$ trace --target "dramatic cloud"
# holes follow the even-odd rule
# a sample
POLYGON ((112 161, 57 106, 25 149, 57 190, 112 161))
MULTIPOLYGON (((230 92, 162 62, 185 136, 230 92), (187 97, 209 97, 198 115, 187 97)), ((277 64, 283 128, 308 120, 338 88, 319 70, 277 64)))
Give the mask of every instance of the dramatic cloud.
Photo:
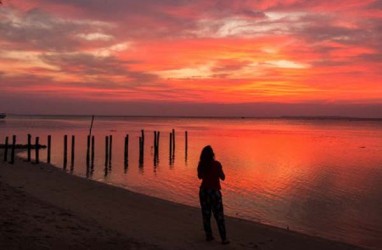
POLYGON ((169 102, 242 104, 247 103, 360 103, 374 105, 382 102, 382 47, 382 22, 381 1, 369 0, 321 0, 317 1, 299 0, 264 0, 258 1, 240 0, 236 1, 222 0, 205 1, 199 0, 117 0, 113 1, 93 0, 29 0, 5 0, 0 8, 0 90, 7 95, 46 97, 49 102, 68 96, 76 100, 97 102, 114 100, 120 102, 128 101, 169 102))
MULTIPOLYGON (((86 42, 95 40, 108 41, 112 40, 112 35, 101 33, 110 30, 112 25, 103 22, 91 20, 74 20, 59 18, 38 9, 33 9, 23 13, 17 10, 9 9, 0 11, 0 31, 2 35, 2 40, 8 42, 10 48, 21 50, 63 51, 70 51, 76 49, 80 49, 86 42)), ((89 46, 88 42, 85 46, 89 46)))
POLYGON ((84 54, 76 53, 74 54, 43 55, 42 56, 42 60, 48 64, 53 65, 58 67, 63 74, 81 74, 81 78, 88 76, 102 76, 111 78, 120 77, 126 81, 126 83, 143 84, 155 80, 157 76, 143 72, 133 71, 129 70, 129 64, 134 64, 134 62, 124 61, 118 60, 112 57, 99 57, 89 54, 84 54))

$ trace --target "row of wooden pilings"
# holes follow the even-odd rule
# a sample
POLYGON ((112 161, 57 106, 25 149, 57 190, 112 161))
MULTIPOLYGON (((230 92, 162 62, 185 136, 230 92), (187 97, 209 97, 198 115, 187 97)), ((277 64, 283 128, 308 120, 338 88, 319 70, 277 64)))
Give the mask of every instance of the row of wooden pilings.
MULTIPOLYGON (((51 135, 47 135, 47 145, 40 145, 40 137, 35 137, 35 143, 32 145, 32 136, 28 133, 26 145, 16 145, 16 135, 12 135, 12 143, 9 142, 9 137, 5 136, 4 153, 4 161, 7 162, 9 153, 8 152, 10 147, 11 151, 9 163, 13 164, 15 161, 15 152, 16 148, 20 147, 27 150, 27 157, 26 161, 31 162, 32 160, 32 149, 35 149, 35 156, 34 163, 38 164, 40 161, 40 148, 47 148, 47 157, 46 159, 47 163, 51 163, 51 151, 52 139, 51 135)), ((86 162, 87 170, 94 170, 95 148, 95 136, 88 135, 87 139, 86 162)), ((109 135, 105 137, 105 171, 111 168, 112 156, 113 136, 109 135)), ((159 151, 160 131, 154 131, 154 140, 153 144, 154 156, 154 167, 159 163, 159 151)), ((173 164, 175 156, 175 131, 173 128, 169 135, 169 154, 170 164, 173 164)), ((139 165, 142 166, 144 161, 145 138, 145 134, 144 130, 141 130, 141 134, 139 138, 139 165)), ((68 135, 64 135, 63 150, 63 168, 66 169, 68 164, 68 135)), ((124 163, 125 169, 128 165, 129 153, 129 136, 127 133, 124 140, 124 163)), ((70 167, 73 170, 75 155, 75 136, 71 135, 71 142, 70 167)), ((185 157, 187 161, 188 143, 188 132, 185 130, 185 157)))
POLYGON ((9 147, 11 150, 10 159, 9 163, 13 164, 15 161, 15 154, 16 148, 26 148, 27 150, 27 161, 31 161, 31 153, 32 149, 35 149, 35 163, 39 164, 40 160, 40 156, 39 152, 40 148, 47 148, 47 162, 50 163, 51 159, 51 136, 49 135, 47 139, 47 146, 44 146, 40 144, 40 137, 36 137, 35 140, 35 144, 32 144, 32 140, 31 142, 32 137, 29 133, 28 135, 28 142, 26 146, 22 145, 17 145, 16 142, 16 135, 12 135, 12 143, 9 143, 9 137, 7 136, 5 137, 4 152, 4 162, 7 162, 9 153, 8 154, 9 147))

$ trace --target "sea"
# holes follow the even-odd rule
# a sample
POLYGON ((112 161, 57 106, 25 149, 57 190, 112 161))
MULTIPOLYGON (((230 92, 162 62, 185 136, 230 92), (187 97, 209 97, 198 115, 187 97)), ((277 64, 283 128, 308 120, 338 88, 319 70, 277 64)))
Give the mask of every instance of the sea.
MULTIPOLYGON (((198 192, 200 183, 196 170, 202 148, 209 144, 213 149, 217 160, 221 162, 227 179, 222 184, 224 209, 227 215, 321 237, 349 243, 373 249, 382 249, 382 120, 342 118, 261 118, 151 117, 95 116, 91 127, 92 116, 35 116, 10 115, 5 119, 0 119, 0 143, 4 143, 6 136, 17 135, 17 143, 27 143, 27 134, 32 135, 32 143, 39 136, 40 143, 46 145, 48 134, 52 138, 51 161, 55 166, 70 174, 120 187, 132 191, 192 206, 199 207, 198 192), (87 164, 87 137, 91 131, 94 141, 94 163, 87 164), (112 137, 111 160, 106 160, 106 139, 112 137), (65 167, 64 161, 64 135, 68 137, 68 159, 65 167), (154 145, 154 131, 160 131, 157 157, 154 145), (175 135, 174 150, 170 150, 170 135, 173 130, 175 135), (140 161, 140 138, 144 134, 143 156, 140 161), (71 161, 72 136, 75 136, 74 161, 71 161), (129 138, 127 151, 125 145, 126 134, 129 138)), ((47 161, 47 149, 41 149, 40 160, 47 161)), ((20 152, 20 157, 27 157, 27 152, 20 152)))

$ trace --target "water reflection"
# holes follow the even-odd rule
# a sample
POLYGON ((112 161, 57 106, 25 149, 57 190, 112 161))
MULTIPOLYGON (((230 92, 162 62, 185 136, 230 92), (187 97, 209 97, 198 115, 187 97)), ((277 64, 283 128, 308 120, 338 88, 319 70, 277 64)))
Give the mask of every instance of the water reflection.
MULTIPOLYGON (((57 130, 51 137, 57 138, 52 146, 52 162, 61 167, 63 159, 64 144, 62 140, 63 134, 74 127, 74 132, 79 139, 75 149, 77 158, 75 159, 73 173, 95 179, 127 187, 135 191, 191 205, 198 206, 197 189, 200 181, 196 178, 196 168, 200 151, 208 143, 215 149, 216 157, 223 165, 227 178, 222 184, 228 214, 283 227, 363 245, 368 244, 382 247, 382 243, 377 236, 382 234, 382 206, 381 202, 382 164, 382 124, 355 122, 308 122, 284 120, 196 120, 163 120, 127 121, 96 121, 94 131, 95 138, 109 138, 110 128, 116 128, 112 131, 113 139, 113 158, 105 157, 111 153, 102 142, 95 146, 95 154, 93 164, 90 170, 86 167, 86 138, 88 130, 75 123, 67 127, 57 125, 57 130), (166 132, 160 141, 155 137, 157 131, 168 131, 169 127, 175 127, 177 131, 192 131, 188 146, 186 134, 166 132), (126 136, 128 132, 130 146, 126 151, 126 136), (146 130, 143 136, 141 128, 144 124, 146 130), (144 136, 143 146, 138 140, 144 136), (175 137, 177 148, 173 141, 175 137), (125 156, 127 150, 128 160, 125 156)), ((33 133, 42 135, 46 128, 33 133)), ((41 127, 47 126, 45 120, 41 127)))
POLYGON ((139 172, 139 173, 143 175, 144 173, 144 165, 143 161, 141 161, 143 162, 139 161, 139 166, 138 164, 139 172))
POLYGON ((89 166, 87 166, 86 171, 86 176, 87 178, 91 178, 93 175, 93 171, 91 167, 89 166))
POLYGON ((129 163, 128 165, 128 161, 127 159, 124 163, 124 174, 126 174, 128 169, 129 163))

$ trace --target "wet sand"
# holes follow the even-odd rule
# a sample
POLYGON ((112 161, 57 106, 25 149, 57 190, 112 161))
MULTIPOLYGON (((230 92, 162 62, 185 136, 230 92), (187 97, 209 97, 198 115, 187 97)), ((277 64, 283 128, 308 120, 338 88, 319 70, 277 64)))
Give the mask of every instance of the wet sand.
MULTIPOLYGON (((201 220, 201 214, 199 209, 135 193, 119 188, 68 174, 59 169, 47 164, 34 165, 17 158, 14 166, 3 162, 2 151, 0 154, 0 249, 360 249, 360 248, 342 243, 302 234, 283 229, 235 218, 227 217, 226 224, 228 234, 231 244, 222 246, 219 240, 205 243, 201 220)), ((216 226, 214 228, 215 238, 218 238, 216 226)))

